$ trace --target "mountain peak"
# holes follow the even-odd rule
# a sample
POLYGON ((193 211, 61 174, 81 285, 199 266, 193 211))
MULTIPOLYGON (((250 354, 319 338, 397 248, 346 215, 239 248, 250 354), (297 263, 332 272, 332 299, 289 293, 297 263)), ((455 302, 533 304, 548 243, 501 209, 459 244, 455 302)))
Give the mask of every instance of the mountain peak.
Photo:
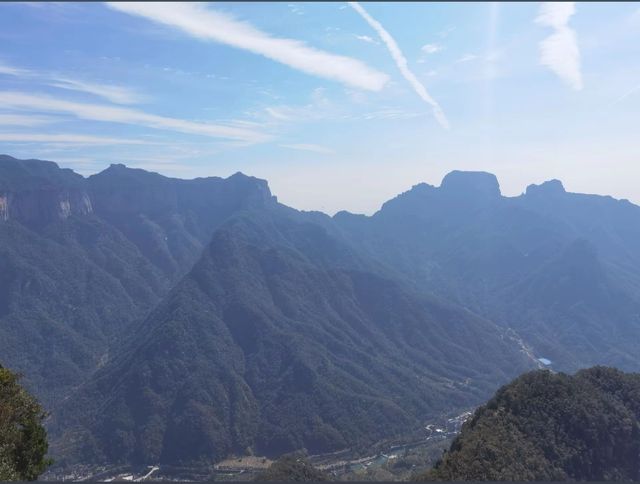
POLYGON ((527 195, 539 194, 544 195, 554 195, 566 193, 565 189, 561 181, 556 179, 552 179, 541 184, 540 185, 532 184, 527 187, 526 192, 527 195))
POLYGON ((499 184, 495 175, 486 172, 472 171, 460 171, 456 170, 449 173, 443 178, 440 189, 448 193, 466 196, 479 195, 486 197, 496 198, 501 195, 499 184))

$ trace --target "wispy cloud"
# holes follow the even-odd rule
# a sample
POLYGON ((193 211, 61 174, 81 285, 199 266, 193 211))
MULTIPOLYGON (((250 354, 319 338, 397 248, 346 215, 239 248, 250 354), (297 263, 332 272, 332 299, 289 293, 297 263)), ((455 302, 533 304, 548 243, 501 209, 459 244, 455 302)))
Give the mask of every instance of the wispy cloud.
POLYGON ((421 51, 428 55, 433 54, 439 52, 443 50, 443 46, 439 44, 433 43, 429 43, 431 44, 425 44, 425 45, 421 47, 421 51))
POLYGON ((369 36, 365 35, 355 35, 355 37, 359 40, 369 43, 375 44, 379 44, 378 43, 376 40, 369 36))
POLYGON ((575 31, 569 27, 569 21, 575 12, 575 2, 546 2, 541 5, 539 14, 535 21, 539 24, 553 28, 555 32, 539 43, 540 53, 540 63, 548 67, 573 89, 579 90, 583 87, 580 63, 580 54, 575 31))
POLYGON ((38 126, 51 123, 55 121, 55 119, 50 117, 33 115, 5 114, 0 114, 0 126, 20 126, 29 127, 38 126))
POLYGON ((30 74, 30 71, 16 67, 0 61, 0 75, 21 76, 30 74))
POLYGON ((450 25, 445 28, 436 34, 439 38, 443 39, 449 36, 452 32, 456 30, 456 26, 450 25))
POLYGON ((266 133, 251 129, 192 121, 156 115, 133 109, 99 104, 88 104, 61 100, 50 96, 8 91, 0 91, 0 105, 6 108, 13 108, 26 109, 37 112, 56 112, 68 114, 83 119, 135 125, 205 136, 235 140, 252 143, 264 142, 272 138, 266 133))
POLYGON ((474 54, 466 54, 454 61, 454 64, 467 62, 478 58, 478 56, 474 54))
POLYGON ((314 144, 280 144, 279 146, 286 148, 295 150, 312 152, 320 154, 336 154, 332 149, 322 146, 314 144))
POLYGON ((304 15, 304 11, 302 9, 299 5, 293 3, 289 3, 288 6, 288 7, 291 12, 292 13, 298 15, 304 15))
POLYGON ((421 47, 422 56, 415 62, 422 64, 427 63, 427 57, 431 55, 435 54, 443 50, 445 48, 441 44, 433 43, 429 43, 431 44, 426 44, 421 47))
POLYGON ((387 75, 372 68, 360 61, 349 57, 333 54, 311 47, 299 40, 275 37, 258 29, 246 22, 241 22, 226 14, 209 9, 202 5, 193 3, 133 2, 118 3, 107 3, 111 8, 126 13, 143 17, 152 21, 176 28, 198 39, 213 41, 249 51, 266 57, 308 74, 341 82, 347 85, 374 91, 380 91, 388 81, 387 75))
POLYGON ((144 97, 132 89, 121 86, 106 84, 94 83, 63 77, 55 77, 48 84, 55 87, 89 93, 106 99, 117 104, 135 104, 144 100, 144 97))
POLYGON ((408 67, 408 62, 394 39, 384 28, 379 22, 369 15, 367 11, 357 2, 349 2, 350 6, 363 17, 368 24, 376 31, 385 44, 401 73, 422 100, 432 107, 432 111, 437 121, 445 128, 449 129, 449 123, 438 103, 430 96, 425 87, 417 78, 408 67))
MULTIPOLYGON (((306 122, 338 117, 342 114, 342 110, 328 99, 324 88, 316 88, 311 93, 310 100, 307 104, 299 105, 292 105, 282 104, 264 107, 264 111, 268 116, 268 121, 283 122, 306 122)), ((260 114, 254 113, 259 118, 261 118, 260 114)))
POLYGON ((284 104, 269 106, 251 114, 264 126, 284 124, 297 124, 330 121, 334 123, 341 122, 385 120, 399 120, 423 117, 429 114, 424 111, 409 111, 393 107, 380 107, 376 108, 368 103, 362 91, 345 91, 345 98, 357 106, 356 110, 352 104, 340 100, 332 100, 326 96, 325 90, 320 87, 312 91, 310 103, 295 105, 288 105, 284 104))
POLYGON ((401 119, 411 119, 427 115, 424 113, 408 112, 403 110, 397 109, 383 109, 377 111, 366 113, 362 115, 362 118, 366 120, 383 119, 392 119, 396 120, 401 119))
POLYGON ((39 72, 10 65, 0 62, 0 74, 7 75, 35 80, 43 84, 59 88, 89 93, 103 98, 117 104, 134 104, 142 101, 145 98, 133 89, 122 86, 92 82, 81 80, 46 72, 39 72))
POLYGON ((291 107, 287 106, 275 106, 271 107, 266 107, 265 109, 266 113, 275 119, 281 121, 289 121, 295 119, 295 111, 291 107))
POLYGON ((0 142, 29 143, 57 143, 80 145, 119 145, 126 144, 130 145, 149 144, 141 140, 93 136, 89 135, 69 134, 51 134, 29 133, 0 133, 0 142))

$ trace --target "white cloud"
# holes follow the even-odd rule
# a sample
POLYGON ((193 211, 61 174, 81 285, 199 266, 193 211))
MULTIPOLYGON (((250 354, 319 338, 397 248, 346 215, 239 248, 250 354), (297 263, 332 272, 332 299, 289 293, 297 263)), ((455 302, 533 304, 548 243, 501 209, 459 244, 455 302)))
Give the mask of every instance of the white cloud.
POLYGON ((0 74, 2 75, 21 76, 30 74, 30 71, 12 66, 1 61, 0 62, 0 74))
POLYGON ((443 50, 443 46, 439 44, 427 44, 421 47, 422 52, 429 55, 432 54, 439 52, 443 50))
POLYGON ((288 5, 290 12, 297 15, 304 15, 304 12, 301 7, 295 4, 291 3, 288 5))
POLYGON ((335 152, 329 148, 314 144, 280 144, 279 146, 286 148, 295 150, 312 152, 320 154, 335 154, 335 152))
POLYGON ((0 142, 31 143, 35 142, 40 143, 44 142, 49 143, 57 143, 80 145, 90 145, 141 144, 149 144, 140 140, 117 138, 93 136, 89 135, 67 134, 51 134, 29 133, 0 133, 0 142))
POLYGON ((334 110, 330 107, 324 107, 320 106, 314 102, 304 105, 283 105, 271 106, 264 108, 265 111, 269 116, 271 118, 277 122, 305 122, 326 119, 332 115, 334 110))
POLYGON ((478 57, 477 55, 473 54, 465 54, 454 62, 455 63, 462 63, 477 59, 478 57))
POLYGON ((552 27, 556 29, 560 29, 567 26, 570 17, 574 15, 575 11, 575 2, 543 2, 540 7, 539 13, 535 22, 552 27))
POLYGON ((465 54, 457 60, 456 59, 456 63, 464 62, 468 62, 471 60, 477 59, 478 57, 477 55, 473 54, 465 54))
POLYGON ((143 100, 143 97, 130 88, 109 84, 94 83, 43 72, 38 72, 13 66, 0 62, 0 74, 10 75, 17 77, 24 77, 37 80, 50 86, 93 94, 118 104, 134 104, 143 100))
POLYGON ((403 76, 422 100, 432 107, 432 111, 437 121, 445 128, 449 128, 449 124, 447 119, 439 105, 429 94, 424 86, 411 71, 408 67, 407 61, 393 37, 389 34, 379 22, 369 15, 367 11, 357 2, 349 2, 350 6, 364 18, 367 22, 378 34, 387 47, 397 66, 403 76))
POLYGON ((121 86, 106 84, 93 83, 62 77, 55 77, 49 85, 60 88, 90 93, 106 99, 114 103, 121 104, 135 104, 141 102, 144 98, 132 89, 121 86))
POLYGON ((151 114, 128 108, 97 104, 87 104, 62 100, 48 96, 20 92, 0 91, 0 105, 6 108, 28 109, 33 111, 58 112, 72 115, 82 119, 128 124, 206 136, 217 138, 222 138, 252 143, 264 142, 270 139, 269 135, 260 131, 237 127, 190 121, 151 114))
POLYGON ((575 12, 575 2, 544 2, 540 8, 539 14, 535 21, 539 24, 553 28, 555 32, 539 43, 540 55, 540 63, 548 67, 573 89, 580 90, 583 86, 580 65, 580 54, 575 31, 568 26, 569 20, 575 12))
POLYGON ((447 27, 436 34, 438 37, 443 39, 449 36, 449 34, 455 30, 456 28, 455 26, 451 25, 447 26, 447 27))
POLYGON ((378 42, 369 36, 365 35, 355 35, 356 38, 362 41, 369 43, 378 44, 378 42))
POLYGON ((269 115, 277 120, 286 121, 293 120, 295 116, 293 111, 291 107, 285 106, 276 106, 274 107, 266 107, 265 110, 269 115))
POLYGON ((403 110, 397 109, 383 109, 377 111, 366 113, 361 117, 366 120, 385 119, 392 119, 396 120, 401 119, 411 119, 423 116, 426 114, 422 113, 408 112, 403 110))
POLYGON ((309 46, 304 42, 292 39, 278 38, 259 30, 247 22, 239 21, 229 15, 209 9, 198 3, 130 2, 116 3, 107 3, 111 8, 126 13, 143 17, 152 21, 179 29, 196 38, 217 42, 252 52, 312 75, 341 82, 348 85, 374 91, 380 91, 388 81, 387 75, 369 67, 361 61, 348 57, 329 53, 309 46))
POLYGON ((29 127, 38 126, 51 123, 55 121, 54 118, 42 116, 27 115, 11 114, 0 114, 0 126, 24 126, 29 127))

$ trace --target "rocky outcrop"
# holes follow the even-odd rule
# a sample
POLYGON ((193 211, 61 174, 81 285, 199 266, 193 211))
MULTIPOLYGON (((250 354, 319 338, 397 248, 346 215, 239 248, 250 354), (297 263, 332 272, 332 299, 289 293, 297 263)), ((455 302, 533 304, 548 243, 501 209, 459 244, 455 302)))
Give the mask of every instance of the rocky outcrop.
POLYGON ((6 221, 9 219, 8 204, 8 199, 7 195, 0 195, 0 221, 6 221))
POLYGON ((565 189, 561 181, 556 179, 554 179, 545 182, 539 185, 533 184, 529 185, 526 190, 526 196, 536 196, 547 197, 552 196, 561 195, 566 193, 565 189))
POLYGON ((42 226, 57 220, 66 219, 73 215, 83 216, 93 213, 91 200, 85 191, 70 191, 63 189, 50 188, 22 190, 18 189, 0 196, 0 221, 15 220, 29 226, 42 226))
POLYGON ((61 219, 65 219, 73 215, 87 215, 93 213, 92 204, 86 190, 86 182, 83 177, 68 169, 63 169, 53 162, 38 160, 20 160, 0 154, 0 221, 14 220, 31 227, 42 226, 61 219))
POLYGON ((481 197, 486 198, 499 198, 501 194, 498 181, 495 175, 485 172, 459 171, 455 170, 446 175, 442 181, 440 189, 449 194, 469 198, 481 197))

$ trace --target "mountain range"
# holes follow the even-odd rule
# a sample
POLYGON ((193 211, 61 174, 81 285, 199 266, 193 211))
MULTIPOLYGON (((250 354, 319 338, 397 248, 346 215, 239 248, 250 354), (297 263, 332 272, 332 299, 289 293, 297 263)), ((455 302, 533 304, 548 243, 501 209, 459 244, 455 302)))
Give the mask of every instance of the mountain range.
POLYGON ((640 358, 640 208, 625 200, 566 192, 558 180, 530 186, 520 197, 502 197, 496 176, 481 172, 450 172, 438 187, 422 183, 387 202, 372 217, 339 211, 334 217, 280 205, 264 181, 238 173, 228 178, 174 179, 117 164, 86 178, 51 162, 0 157, 0 363, 25 374, 25 382, 51 410, 52 453, 58 465, 136 463, 188 464, 217 461, 231 454, 253 453, 274 456, 305 448, 310 454, 362 447, 413 431, 434 416, 479 405, 501 385, 525 371, 551 363, 552 368, 569 372, 598 363, 638 371, 640 358))

